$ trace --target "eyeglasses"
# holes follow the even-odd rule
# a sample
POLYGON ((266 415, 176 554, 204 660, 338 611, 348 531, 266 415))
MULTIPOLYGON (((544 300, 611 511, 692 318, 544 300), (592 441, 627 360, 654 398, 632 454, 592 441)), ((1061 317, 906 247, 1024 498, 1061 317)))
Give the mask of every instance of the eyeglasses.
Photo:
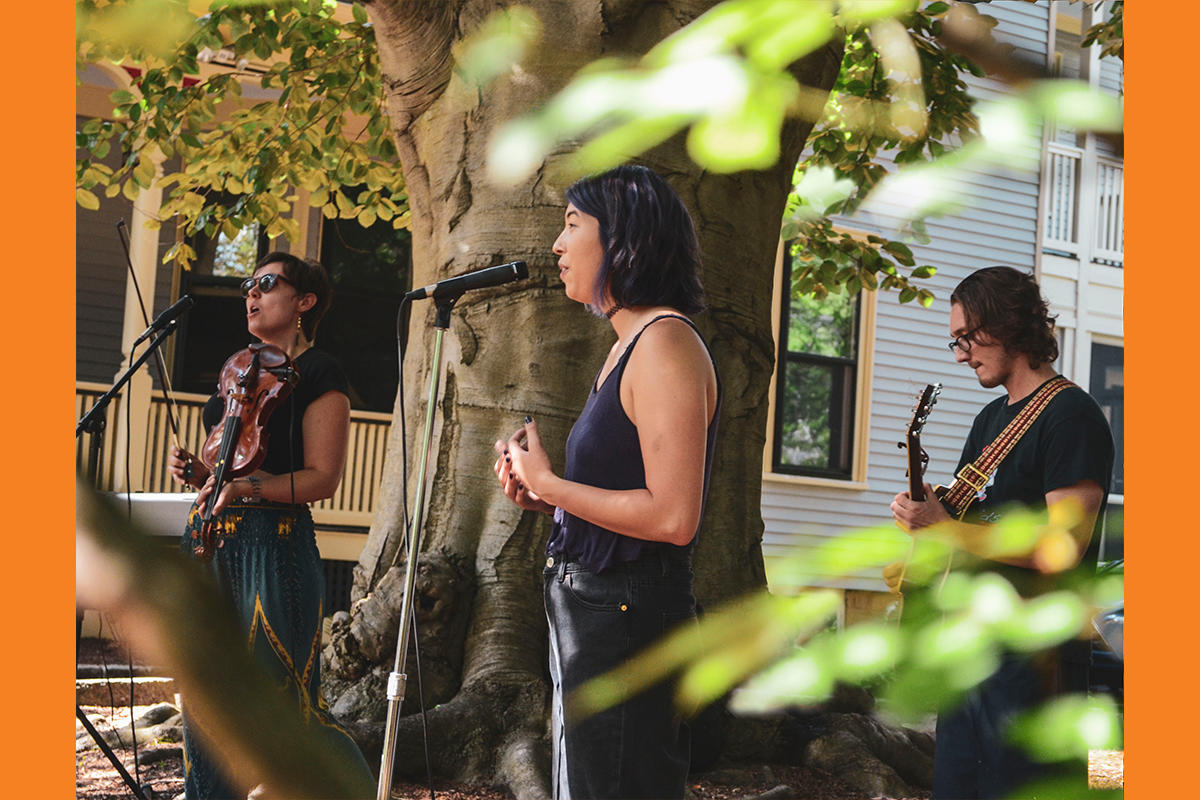
POLYGON ((956 349, 966 353, 970 352, 973 342, 973 337, 978 329, 975 329, 956 337, 946 345, 953 353, 956 349))
POLYGON ((291 285, 295 285, 281 274, 275 273, 266 273, 256 278, 252 277, 245 279, 240 285, 243 297, 248 297, 252 289, 256 286, 261 293, 268 293, 275 287, 278 281, 282 281, 291 285))

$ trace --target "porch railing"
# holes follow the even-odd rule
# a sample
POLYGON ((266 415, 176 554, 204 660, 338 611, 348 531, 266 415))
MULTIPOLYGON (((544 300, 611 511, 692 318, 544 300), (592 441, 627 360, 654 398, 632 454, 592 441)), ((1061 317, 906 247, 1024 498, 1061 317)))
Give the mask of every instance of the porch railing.
POLYGON ((1119 266, 1123 264, 1124 224, 1124 199, 1123 162, 1103 156, 1085 163, 1083 149, 1054 142, 1048 145, 1049 158, 1046 179, 1049 186, 1047 216, 1043 244, 1044 248, 1066 253, 1079 258, 1084 250, 1087 260, 1119 266), (1094 234, 1090 247, 1081 248, 1079 238, 1079 214, 1084 212, 1079 203, 1081 185, 1088 180, 1095 182, 1094 205, 1086 211, 1092 215, 1094 234))
POLYGON ((1097 206, 1095 248, 1093 260, 1121 265, 1123 261, 1124 229, 1124 196, 1123 165, 1121 161, 1100 157, 1097 163, 1097 206))
MULTIPOLYGON (((384 460, 391 421, 390 414, 352 410, 346 467, 338 489, 332 498, 313 504, 314 516, 319 524, 364 527, 370 524, 383 474, 384 460)), ((165 400, 160 392, 153 392, 148 421, 131 420, 131 425, 146 424, 148 428, 145 452, 130 454, 131 462, 140 458, 145 465, 145 485, 132 488, 151 492, 174 492, 180 490, 167 473, 166 456, 171 440, 165 400)), ((108 492, 115 487, 117 429, 125 425, 123 397, 119 395, 109 407, 97 488, 108 492)), ((196 450, 204 440, 201 416, 207 396, 175 392, 177 419, 182 443, 196 450)), ((81 417, 107 389, 103 384, 76 382, 76 416, 81 417)), ((86 434, 76 444, 76 464, 82 472, 87 467, 89 444, 86 434)))
POLYGON ((1082 151, 1052 143, 1049 147, 1049 167, 1047 177, 1049 188, 1048 218, 1045 230, 1044 246, 1049 249, 1059 250, 1074 255, 1078 254, 1076 203, 1079 191, 1079 179, 1082 151))

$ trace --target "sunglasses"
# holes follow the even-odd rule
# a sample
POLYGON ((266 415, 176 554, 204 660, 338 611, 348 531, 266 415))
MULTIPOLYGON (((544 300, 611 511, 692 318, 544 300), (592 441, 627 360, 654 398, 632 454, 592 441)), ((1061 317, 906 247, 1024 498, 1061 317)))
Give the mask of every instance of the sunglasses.
POLYGON ((260 293, 268 293, 276 286, 277 282, 282 281, 291 285, 295 285, 282 275, 275 273, 266 273, 256 278, 252 277, 246 279, 240 284, 241 292, 244 297, 248 297, 252 289, 256 286, 260 293))

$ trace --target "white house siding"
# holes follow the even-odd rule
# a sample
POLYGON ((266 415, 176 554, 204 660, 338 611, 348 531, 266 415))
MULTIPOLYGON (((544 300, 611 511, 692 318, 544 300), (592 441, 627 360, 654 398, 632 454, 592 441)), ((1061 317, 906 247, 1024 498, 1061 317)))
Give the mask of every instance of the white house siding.
MULTIPOLYGON (((929 310, 912 303, 901 306, 894 292, 880 294, 877 307, 870 398, 869 448, 865 487, 806 484, 765 475, 761 508, 765 527, 763 549, 771 579, 773 561, 785 557, 798 557, 849 530, 890 523, 890 498, 906 488, 906 455, 896 444, 903 440, 917 395, 926 383, 941 382, 944 386, 921 440, 930 457, 927 477, 933 484, 948 482, 975 413, 999 393, 981 388, 970 371, 957 364, 947 348, 949 295, 956 283, 977 268, 1002 263, 1030 271, 1035 267, 1039 182, 1035 173, 997 172, 975 175, 962 183, 970 205, 956 214, 929 220, 930 245, 912 245, 918 264, 930 264, 939 270, 933 279, 922 283, 935 293, 935 301, 929 310)), ((1015 47, 1021 57, 1044 64, 1050 13, 1046 3, 994 2, 981 9, 999 20, 996 36, 1015 47)), ((877 570, 850 577, 829 576, 820 583, 846 589, 885 590, 877 570)), ((891 231, 895 220, 881 214, 837 221, 848 228, 891 231)), ((972 93, 983 102, 1003 95, 1003 86, 993 80, 969 78, 972 93)), ((786 592, 796 589, 772 580, 772 590, 786 592)), ((1030 141, 1030 154, 1036 158, 1040 142, 1030 141)))

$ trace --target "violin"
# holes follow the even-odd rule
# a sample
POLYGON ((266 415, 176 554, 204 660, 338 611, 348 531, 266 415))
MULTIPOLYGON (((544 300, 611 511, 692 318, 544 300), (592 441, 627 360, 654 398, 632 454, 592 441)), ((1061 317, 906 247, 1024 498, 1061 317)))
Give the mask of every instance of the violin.
POLYGON ((229 357, 222 368, 218 382, 219 393, 226 403, 223 419, 211 432, 200 453, 201 461, 212 470, 214 486, 205 503, 200 531, 194 534, 193 551, 197 558, 208 561, 212 556, 217 532, 212 512, 223 486, 231 480, 255 472, 267 456, 268 434, 265 427, 272 412, 287 399, 300 377, 287 354, 281 348, 265 343, 255 343, 229 357))

